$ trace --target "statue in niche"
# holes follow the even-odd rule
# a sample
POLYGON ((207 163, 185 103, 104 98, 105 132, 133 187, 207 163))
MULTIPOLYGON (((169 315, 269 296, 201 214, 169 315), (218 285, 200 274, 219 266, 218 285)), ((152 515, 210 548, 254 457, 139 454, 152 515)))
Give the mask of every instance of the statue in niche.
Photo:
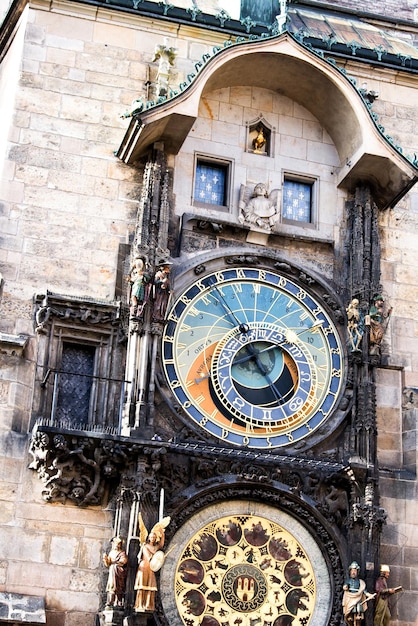
POLYGON ((265 183, 258 183, 255 186, 251 197, 246 202, 245 197, 245 192, 241 193, 239 221, 244 225, 248 225, 252 228, 260 229, 265 231, 272 232, 277 224, 279 217, 277 209, 278 190, 273 190, 269 195, 265 183))
POLYGON ((267 141, 266 137, 264 133, 264 129, 261 125, 257 130, 257 134, 255 138, 254 138, 252 142, 253 148, 255 152, 260 153, 264 151, 267 141))
POLYGON ((164 321, 165 314, 170 296, 171 291, 170 280, 171 261, 162 261, 159 266, 154 276, 153 293, 153 311, 152 320, 159 322, 164 321))
POLYGON ((155 573, 162 567, 166 555, 162 551, 165 540, 165 529, 170 522, 170 517, 165 517, 160 521, 155 524, 149 534, 139 513, 140 549, 138 556, 138 567, 135 580, 134 587, 136 591, 136 596, 134 608, 136 612, 153 612, 155 609, 155 595, 158 589, 156 577, 155 573))
POLYGON ((364 619, 364 614, 367 609, 367 599, 375 597, 366 591, 366 584, 359 576, 360 567, 357 562, 353 561, 349 567, 349 576, 342 587, 344 592, 342 602, 343 606, 344 620, 348 626, 360 626, 364 619))
POLYGON ((363 335, 363 326, 361 313, 359 309, 359 299, 353 298, 350 303, 346 310, 347 314, 348 322, 347 328, 352 352, 359 352, 362 339, 363 335))
POLYGON ((366 323, 368 323, 370 327, 369 340, 369 350, 370 354, 380 354, 380 346, 389 321, 392 310, 390 308, 386 314, 384 310, 385 302, 383 296, 379 294, 374 296, 372 304, 370 308, 366 323))
POLYGON ((113 537, 111 545, 111 550, 107 553, 103 553, 103 562, 109 569, 108 581, 106 586, 107 596, 106 608, 114 607, 119 608, 123 608, 127 572, 126 568, 128 561, 128 557, 123 547, 123 543, 121 537, 113 537))

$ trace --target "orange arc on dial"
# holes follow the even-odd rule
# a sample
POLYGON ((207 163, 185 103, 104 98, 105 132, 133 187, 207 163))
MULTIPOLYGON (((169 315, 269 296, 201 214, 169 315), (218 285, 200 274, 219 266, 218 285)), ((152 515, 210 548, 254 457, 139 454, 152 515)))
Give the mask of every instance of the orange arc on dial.
MULTIPOLYGON (((215 342, 196 357, 188 371, 186 383, 188 394, 199 407, 209 418, 217 423, 222 427, 231 428, 231 421, 223 416, 216 406, 212 399, 209 386, 211 365, 212 359, 219 342, 215 342)), ((285 351, 284 356, 286 366, 288 367, 295 384, 297 384, 298 375, 296 367, 291 357, 285 351)), ((287 430, 289 427, 289 422, 298 421, 301 413, 299 410, 294 416, 285 420, 282 426, 279 430, 287 430)), ((247 428, 234 422, 233 429, 236 432, 240 431, 243 433, 247 433, 247 428)), ((264 433, 265 429, 255 427, 253 431, 255 435, 257 432, 264 433)))

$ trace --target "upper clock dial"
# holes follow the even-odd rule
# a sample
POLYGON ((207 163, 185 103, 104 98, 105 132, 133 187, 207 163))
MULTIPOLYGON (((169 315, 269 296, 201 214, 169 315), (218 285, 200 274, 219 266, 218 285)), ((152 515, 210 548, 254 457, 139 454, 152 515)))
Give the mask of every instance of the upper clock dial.
POLYGON ((335 408, 343 382, 343 353, 339 336, 330 318, 314 298, 294 282, 272 271, 252 268, 229 268, 208 275, 193 283, 175 302, 169 314, 163 337, 162 355, 166 376, 172 391, 187 414, 201 427, 224 442, 256 448, 269 448, 289 445, 310 434, 319 427, 335 408))

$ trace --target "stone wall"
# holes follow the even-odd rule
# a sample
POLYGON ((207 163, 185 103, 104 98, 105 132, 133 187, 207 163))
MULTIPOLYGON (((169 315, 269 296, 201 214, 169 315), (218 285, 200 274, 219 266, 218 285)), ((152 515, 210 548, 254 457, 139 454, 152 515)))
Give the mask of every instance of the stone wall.
MULTIPOLYGON (((132 238, 141 183, 138 172, 113 157, 129 122, 118 118, 138 96, 146 94, 146 82, 156 76, 157 64, 153 62, 154 48, 167 37, 179 52, 172 78, 174 86, 180 83, 210 44, 221 43, 225 35, 167 23, 151 25, 139 17, 126 19, 111 9, 86 9, 82 16, 63 2, 56 11, 40 0, 28 9, 20 80, 15 92, 15 113, 9 131, 9 148, 3 172, 1 261, 4 284, 1 306, 0 331, 30 337, 23 358, 1 354, 0 420, 0 516, 1 536, 0 589, 15 594, 46 597, 49 626, 92 626, 104 599, 101 554, 111 536, 111 513, 95 506, 83 511, 75 506, 43 503, 40 482, 28 469, 28 443, 35 367, 38 356, 33 326, 33 295, 47 289, 61 293, 110 300, 114 298, 119 246, 132 238)), ((382 469, 382 506, 388 511, 381 556, 393 566, 393 583, 403 584, 406 590, 394 613, 396 626, 413 626, 417 616, 412 614, 418 586, 416 505, 416 415, 402 405, 402 389, 418 389, 418 334, 416 304, 418 300, 417 243, 418 191, 413 190, 393 209, 381 214, 383 291, 393 311, 384 340, 388 369, 380 369, 377 380, 379 461, 382 469)), ((335 165, 335 150, 311 114, 277 94, 236 90, 213 94, 201 108, 199 119, 180 156, 173 161, 183 174, 175 178, 176 210, 178 214, 191 205, 190 163, 195 150, 225 153, 222 138, 234 136, 231 159, 242 153, 243 138, 237 128, 264 110, 283 140, 277 142, 269 173, 257 164, 257 155, 245 153, 234 182, 235 212, 241 182, 256 182, 263 177, 274 187, 276 172, 291 162, 292 146, 313 144, 326 157, 311 169, 328 178, 326 236, 338 234, 344 195, 331 189, 331 167, 335 165)), ((413 77, 349 62, 348 72, 380 94, 373 107, 386 129, 408 154, 416 150, 418 108, 413 77)), ((410 0, 378 2, 370 0, 362 3, 362 10, 413 19, 418 5, 410 0)), ((357 1, 339 0, 338 6, 359 9, 357 1)), ((290 255, 300 254, 297 243, 293 243, 290 255)))
POLYGON ((57 626, 93 625, 95 612, 102 606, 104 599, 100 570, 102 551, 109 546, 111 521, 108 512, 96 507, 85 510, 69 505, 53 505, 44 503, 41 492, 42 484, 35 473, 28 470, 27 436, 11 433, 1 438, 0 489, 1 508, 0 521, 1 528, 0 589, 14 596, 23 596, 17 605, 14 597, 10 599, 16 611, 23 606, 28 610, 36 598, 44 598, 48 625, 57 626))
POLYGON ((104 604, 101 558, 111 538, 111 515, 97 506, 82 510, 70 504, 48 504, 43 501, 41 481, 29 470, 28 439, 38 346, 33 323, 33 296, 47 289, 63 294, 109 300, 114 298, 119 246, 129 240, 136 216, 140 180, 136 172, 117 161, 113 154, 127 125, 118 116, 137 95, 146 71, 138 51, 136 29, 112 27, 81 16, 56 13, 37 7, 28 11, 20 69, 21 76, 15 92, 13 125, 9 129, 9 144, 0 193, 2 201, 2 237, 1 256, 4 285, 1 304, 0 332, 30 337, 23 357, 0 354, 0 367, 2 379, 0 401, 0 468, 1 530, 0 587, 15 598, 22 596, 27 607, 33 598, 44 597, 48 626, 94 626, 96 613, 104 604))
MULTIPOLYGON (((286 97, 265 89, 250 87, 233 87, 206 94, 202 99, 197 119, 179 154, 175 159, 174 188, 176 199, 176 209, 177 213, 190 212, 207 217, 222 217, 234 220, 238 218, 240 197, 245 186, 252 193, 256 184, 260 182, 265 184, 269 192, 279 189, 281 193, 285 173, 294 175, 309 176, 320 182, 315 190, 315 202, 317 206, 316 228, 308 229, 304 223, 298 226, 281 223, 279 229, 280 233, 286 235, 311 237, 328 242, 334 238, 336 226, 342 218, 344 194, 336 189, 334 172, 339 164, 338 154, 327 132, 307 109, 286 97), (195 154, 220 155, 234 164, 229 218, 214 207, 201 208, 193 199, 193 181, 189 174, 195 170, 195 154), (248 124, 260 117, 272 127, 271 154, 258 154, 248 149, 251 145, 248 140, 248 124)), ((309 263, 309 254, 299 259, 309 263)), ((327 262, 323 258, 322 270, 327 262)))

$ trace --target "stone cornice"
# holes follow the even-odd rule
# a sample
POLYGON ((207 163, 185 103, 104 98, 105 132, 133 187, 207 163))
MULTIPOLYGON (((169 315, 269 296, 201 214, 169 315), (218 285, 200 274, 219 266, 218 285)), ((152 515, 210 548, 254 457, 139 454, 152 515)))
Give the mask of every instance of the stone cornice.
POLYGON ((24 350, 29 338, 25 335, 15 335, 4 333, 0 333, 0 354, 4 354, 8 356, 15 356, 22 357, 24 350))

